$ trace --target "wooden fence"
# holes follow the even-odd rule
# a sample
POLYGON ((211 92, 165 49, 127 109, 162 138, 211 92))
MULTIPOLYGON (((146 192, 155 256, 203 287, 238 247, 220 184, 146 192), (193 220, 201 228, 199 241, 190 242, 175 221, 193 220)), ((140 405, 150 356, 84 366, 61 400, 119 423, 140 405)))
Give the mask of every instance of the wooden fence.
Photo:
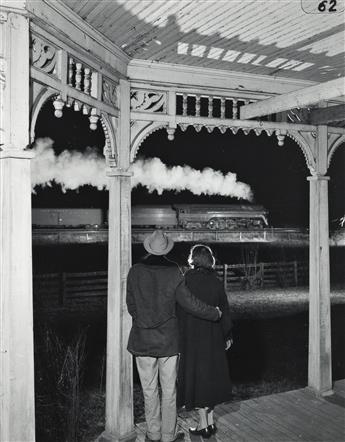
MULTIPOLYGON (((66 306, 79 303, 104 303, 107 295, 107 271, 99 271, 95 272, 71 273, 55 273, 34 275, 33 283, 34 293, 34 302, 36 307, 43 307, 66 306)), ((304 262, 292 261, 294 262, 281 262, 261 263, 249 265, 239 264, 230 265, 226 264, 215 267, 219 277, 224 283, 225 290, 246 290, 269 287, 285 287, 290 286, 305 285, 308 280, 308 264, 304 262)))
POLYGON ((248 290, 258 288, 279 287, 283 287, 303 285, 307 284, 308 280, 308 263, 296 261, 290 262, 263 262, 249 265, 239 264, 217 266, 216 270, 219 276, 223 280, 225 290, 248 290))
POLYGON ((107 295, 107 271, 96 271, 98 272, 68 273, 56 273, 35 275, 33 279, 33 284, 34 302, 36 306, 64 306, 77 303, 89 303, 91 302, 104 303, 107 295))

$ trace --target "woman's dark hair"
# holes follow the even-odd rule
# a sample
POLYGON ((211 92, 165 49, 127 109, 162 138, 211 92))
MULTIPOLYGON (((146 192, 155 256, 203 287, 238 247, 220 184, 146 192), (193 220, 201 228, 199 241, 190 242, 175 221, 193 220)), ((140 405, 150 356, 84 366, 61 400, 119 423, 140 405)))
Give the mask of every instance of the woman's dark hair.
POLYGON ((212 252, 210 248, 202 245, 197 245, 192 248, 189 261, 189 264, 193 265, 196 268, 200 267, 202 268, 211 269, 214 265, 214 258, 212 252))

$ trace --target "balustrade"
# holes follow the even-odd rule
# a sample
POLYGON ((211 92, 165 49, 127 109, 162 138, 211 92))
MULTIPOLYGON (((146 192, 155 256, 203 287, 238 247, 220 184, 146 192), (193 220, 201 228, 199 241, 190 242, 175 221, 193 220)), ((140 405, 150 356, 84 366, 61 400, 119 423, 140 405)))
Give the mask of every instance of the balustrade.
POLYGON ((67 81, 69 86, 75 88, 75 89, 93 97, 97 99, 97 72, 93 70, 85 64, 69 56, 68 59, 68 77, 67 81))
POLYGON ((32 71, 31 75, 33 79, 38 81, 37 85, 36 96, 39 90, 43 90, 43 84, 47 85, 57 93, 53 96, 54 115, 58 118, 62 118, 64 107, 70 108, 77 112, 82 112, 82 114, 89 117, 91 130, 96 130, 101 113, 113 115, 117 115, 118 109, 117 90, 118 82, 110 77, 104 75, 92 60, 87 63, 82 61, 67 50, 55 43, 53 44, 41 36, 32 34, 31 39, 31 63, 32 71))
POLYGON ((176 95, 176 115, 213 118, 228 119, 238 119, 240 106, 241 106, 250 102, 254 102, 255 100, 232 98, 234 97, 213 96, 198 94, 183 93, 177 92, 176 95))

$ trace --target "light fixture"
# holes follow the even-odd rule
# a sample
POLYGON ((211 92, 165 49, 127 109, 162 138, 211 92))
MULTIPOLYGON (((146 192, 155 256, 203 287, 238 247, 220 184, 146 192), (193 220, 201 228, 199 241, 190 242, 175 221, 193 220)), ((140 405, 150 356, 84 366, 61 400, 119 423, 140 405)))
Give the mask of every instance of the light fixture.
POLYGON ((54 109, 55 109, 54 113, 55 117, 60 118, 62 117, 63 113, 63 111, 62 110, 65 104, 60 95, 57 95, 57 96, 53 102, 54 109))

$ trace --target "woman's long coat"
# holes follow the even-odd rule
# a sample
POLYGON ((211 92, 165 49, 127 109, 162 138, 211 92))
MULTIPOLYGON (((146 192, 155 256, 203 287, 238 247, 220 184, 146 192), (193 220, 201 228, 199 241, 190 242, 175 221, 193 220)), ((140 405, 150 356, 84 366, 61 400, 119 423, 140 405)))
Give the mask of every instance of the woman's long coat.
POLYGON ((197 318, 179 308, 178 313, 180 332, 180 358, 178 380, 178 404, 189 409, 197 407, 212 407, 220 403, 229 401, 231 397, 231 384, 225 348, 226 339, 230 337, 232 325, 227 297, 222 284, 217 277, 215 271, 201 268, 186 272, 186 284, 192 294, 207 304, 214 306, 219 306, 223 313, 221 321, 213 322, 197 318))

